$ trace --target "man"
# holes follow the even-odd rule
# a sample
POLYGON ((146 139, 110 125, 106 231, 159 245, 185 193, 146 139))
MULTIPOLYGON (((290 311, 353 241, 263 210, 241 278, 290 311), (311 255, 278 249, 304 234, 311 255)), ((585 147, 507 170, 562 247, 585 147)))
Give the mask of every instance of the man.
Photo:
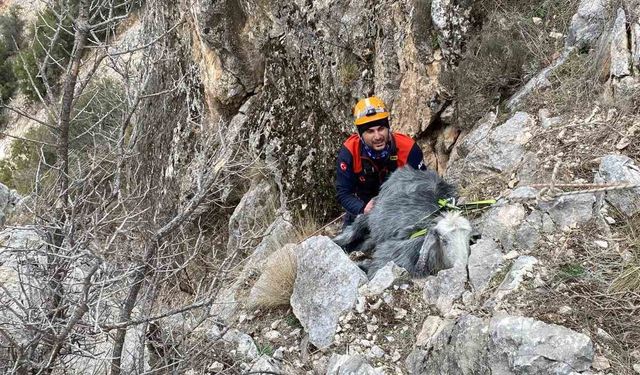
POLYGON ((351 224, 357 215, 362 213, 368 214, 374 206, 374 197, 378 195, 380 187, 390 174, 398 168, 408 165, 416 169, 426 169, 423 163, 423 153, 414 140, 405 135, 391 132, 389 121, 389 114, 382 100, 375 96, 359 100, 353 110, 355 124, 357 133, 350 136, 344 143, 338 153, 336 187, 338 200, 346 211, 343 227, 351 224))

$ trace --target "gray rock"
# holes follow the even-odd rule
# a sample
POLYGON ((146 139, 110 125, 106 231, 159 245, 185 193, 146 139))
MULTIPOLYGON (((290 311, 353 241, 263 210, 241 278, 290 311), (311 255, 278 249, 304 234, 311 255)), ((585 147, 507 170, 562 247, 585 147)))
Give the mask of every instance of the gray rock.
POLYGON ((277 361, 274 359, 266 355, 261 355, 251 366, 249 372, 257 375, 263 374, 265 375, 270 374, 274 374, 283 373, 277 361))
POLYGON ((574 374, 578 372, 588 370, 593 356, 593 345, 587 336, 560 326, 548 324, 529 318, 501 313, 489 319, 483 319, 470 315, 461 316, 450 329, 443 329, 435 339, 440 345, 434 345, 428 350, 417 348, 408 357, 406 363, 409 374, 458 374, 462 375, 519 374, 574 374))
POLYGON ((227 246, 227 253, 230 254, 238 250, 243 250, 247 252, 254 249, 258 244, 256 240, 267 228, 271 223, 264 223, 264 217, 272 214, 276 206, 275 199, 275 194, 271 185, 267 181, 262 181, 251 188, 242 198, 234 210, 229 220, 229 238, 227 246))
POLYGON ((503 124, 491 130, 486 134, 491 122, 487 122, 482 128, 473 131, 467 138, 475 141, 458 149, 459 158, 448 167, 444 177, 456 183, 465 184, 470 181, 475 181, 480 177, 488 177, 500 173, 504 174, 512 172, 518 165, 525 153, 525 145, 532 137, 534 118, 525 112, 517 112, 503 124))
POLYGON ((367 362, 366 358, 360 355, 345 355, 333 354, 330 359, 326 374, 329 375, 383 375, 383 372, 374 368, 367 362))
POLYGON ((616 16, 611 35, 611 45, 610 49, 611 59, 611 67, 610 71, 612 76, 620 78, 631 74, 630 64, 631 60, 631 53, 628 47, 629 43, 627 33, 627 20, 625 12, 622 8, 619 8, 616 16))
POLYGON ((586 336, 558 325, 548 324, 529 318, 517 316, 512 316, 502 313, 492 317, 490 324, 490 341, 488 358, 491 364, 491 373, 496 374, 519 374, 523 373, 532 374, 570 374, 576 371, 584 371, 589 369, 594 353, 592 341, 586 336))
POLYGON ((429 349, 418 348, 409 354, 406 361, 407 370, 410 374, 433 375, 448 374, 471 375, 490 374, 487 360, 488 332, 488 322, 480 318, 470 315, 463 315, 455 322, 441 330, 432 339, 433 343, 429 349))
POLYGON ((538 206, 543 212, 547 213, 558 229, 560 229, 586 223, 594 217, 593 210, 596 199, 594 194, 579 194, 559 197, 550 201, 539 201, 538 206))
POLYGON ((360 295, 367 296, 371 296, 378 295, 388 288, 401 282, 409 279, 408 272, 403 268, 399 267, 392 262, 390 262, 379 270, 376 273, 371 281, 367 284, 361 287, 359 291, 360 295))
POLYGON ((607 16, 606 8, 609 2, 608 0, 581 0, 577 12, 572 18, 567 37, 565 42, 567 47, 575 47, 581 50, 588 49, 595 46, 596 42, 602 33, 607 16))
POLYGON ((539 109, 538 116, 540 121, 540 125, 544 128, 550 128, 554 126, 556 126, 562 122, 562 117, 558 116, 559 117, 551 117, 551 115, 548 109, 539 109))
POLYGON ((222 340, 229 344, 231 344, 233 348, 240 357, 250 360, 255 360, 259 357, 259 353, 257 347, 254 342, 251 336, 236 329, 230 329, 222 336, 222 340))
POLYGON ((450 319, 443 319, 438 316, 429 316, 423 323, 421 330, 416 338, 416 345, 422 349, 429 350, 435 345, 437 338, 441 336, 443 331, 450 331, 453 326, 454 321, 450 319))
POLYGON ((501 267, 503 263, 503 255, 498 244, 491 239, 483 238, 471 247, 471 251, 468 264, 469 278, 474 291, 477 294, 482 293, 488 285, 492 277, 501 267))
POLYGON ((438 41, 444 57, 447 62, 451 64, 455 63, 462 53, 462 44, 469 29, 470 14, 470 10, 472 2, 468 1, 436 0, 431 0, 431 16, 432 22, 438 34, 438 41))
POLYGON ((631 26, 631 30, 632 38, 631 36, 632 44, 632 61, 633 69, 637 71, 640 70, 640 22, 636 20, 631 26))
POLYGON ((19 202, 21 198, 18 193, 14 190, 9 189, 8 187, 1 183, 0 184, 0 225, 4 224, 8 215, 12 213, 19 202))
POLYGON ((516 260, 500 285, 496 290, 490 299, 485 302, 484 308, 495 309, 499 302, 503 300, 504 298, 518 289, 526 276, 531 274, 534 267, 538 262, 537 258, 530 256, 519 256, 516 260))
POLYGON ((466 267, 455 267, 448 269, 442 270, 435 276, 430 276, 426 278, 423 294, 424 299, 427 304, 435 306, 439 311, 441 315, 447 315, 452 308, 455 301, 461 297, 465 290, 465 285, 468 279, 466 267))
POLYGON ((515 237, 517 229, 525 218, 525 210, 523 205, 518 203, 495 207, 485 214, 483 218, 483 224, 481 228, 481 232, 482 238, 494 240, 501 244, 505 252, 511 251, 517 245, 515 237))
POLYGON ((296 252, 298 256, 298 269, 293 294, 290 301, 294 313, 309 334, 309 342, 321 349, 329 346, 333 341, 339 316, 344 312, 354 307, 357 299, 357 291, 359 286, 367 282, 367 277, 347 256, 342 249, 325 236, 316 236, 308 239, 300 244, 296 252))
POLYGON ((519 248, 525 250, 533 250, 539 243, 542 233, 552 233, 555 229, 555 225, 548 213, 543 212, 539 210, 534 210, 525 220, 516 231, 515 239, 519 248))
POLYGON ((539 89, 549 87, 551 84, 549 78, 554 71, 564 64, 572 53, 574 53, 574 48, 570 47, 564 49, 561 55, 550 65, 542 70, 532 78, 517 92, 508 100, 506 105, 508 109, 515 110, 522 101, 529 95, 539 89))
POLYGON ((266 235, 262 239, 253 252, 249 260, 251 268, 260 268, 269 256, 286 244, 294 240, 296 233, 296 228, 292 225, 291 213, 287 211, 277 216, 271 225, 265 231, 266 235))
MULTIPOLYGON (((477 125, 474 127, 472 132, 470 133, 454 146, 455 154, 459 157, 465 157, 475 150, 476 147, 488 137, 496 121, 496 113, 490 112, 479 120, 477 125)), ((452 157, 449 162, 456 161, 452 157)))
MULTIPOLYGON (((633 160, 626 156, 620 155, 608 155, 602 158, 598 173, 600 178, 606 183, 614 183, 627 182, 633 184, 640 184, 640 168, 633 160)), ((640 212, 640 188, 631 189, 611 191, 606 192, 605 197, 606 201, 629 217, 640 212)))

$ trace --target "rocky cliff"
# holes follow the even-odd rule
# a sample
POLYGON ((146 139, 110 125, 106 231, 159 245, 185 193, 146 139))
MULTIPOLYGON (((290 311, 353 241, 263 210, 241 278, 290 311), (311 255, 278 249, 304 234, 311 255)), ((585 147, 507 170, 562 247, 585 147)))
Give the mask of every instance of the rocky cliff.
MULTIPOLYGON (((89 37, 89 47, 77 56, 78 82, 71 91, 72 123, 79 129, 70 143, 69 168, 60 167, 65 85, 73 74, 73 60, 46 94, 31 103, 21 92, 5 106, 8 135, 21 138, 40 137, 33 129, 54 129, 38 140, 40 148, 16 147, 5 139, 5 169, 36 180, 22 201, 6 187, 0 216, 9 218, 0 238, 0 300, 0 369, 11 371, 202 373, 451 374, 629 374, 640 372, 639 332, 640 226, 640 159, 638 93, 640 86, 640 4, 631 0, 533 1, 402 0, 398 1, 340 0, 307 1, 233 0, 146 1, 125 2, 127 13, 112 26, 112 38, 89 37), (333 184, 335 153, 352 130, 351 108, 358 98, 373 94, 382 97, 391 109, 391 129, 413 136, 424 149, 426 163, 455 185, 467 200, 498 198, 498 204, 485 210, 466 212, 477 233, 466 270, 451 269, 411 281, 404 270, 390 263, 370 280, 329 237, 338 227, 321 225, 339 216, 333 184), (19 168, 32 157, 31 174, 19 168), (116 102, 99 94, 113 89, 116 102)), ((25 20, 38 20, 31 5, 22 9, 25 20)), ((78 22, 69 24, 80 36, 84 30, 78 22)))

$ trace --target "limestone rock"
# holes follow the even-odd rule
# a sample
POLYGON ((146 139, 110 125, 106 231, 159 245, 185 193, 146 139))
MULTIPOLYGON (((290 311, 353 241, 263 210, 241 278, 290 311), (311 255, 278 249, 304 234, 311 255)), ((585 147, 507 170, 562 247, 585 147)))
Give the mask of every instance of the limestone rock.
POLYGON ((286 244, 292 241, 295 237, 296 230, 292 223, 291 214, 290 212, 285 212, 276 217, 276 218, 266 230, 267 235, 263 237, 261 241, 252 253, 251 257, 249 260, 252 268, 260 268, 269 256, 286 244))
POLYGON ((0 182, 0 225, 3 225, 8 215, 13 212, 16 206, 19 202, 21 198, 15 190, 12 190, 0 182))
POLYGON ((436 276, 430 276, 426 278, 423 295, 425 302, 430 305, 435 305, 442 315, 447 315, 452 308, 455 300, 461 297, 465 290, 465 284, 467 280, 467 272, 466 267, 456 267, 439 271, 436 276))
MULTIPOLYGON (((240 331, 236 329, 230 329, 222 336, 222 340, 232 345, 233 348, 240 357, 250 360, 256 360, 259 356, 258 349, 253 340, 249 335, 240 331)), ((215 333, 213 335, 215 338, 215 333)))
POLYGON ((553 72, 565 63, 570 56, 574 52, 574 48, 565 48, 557 59, 553 63, 542 70, 530 80, 507 101, 506 106, 511 110, 515 110, 518 106, 525 98, 539 89, 551 86, 549 78, 553 72))
POLYGON ((607 16, 606 8, 609 2, 608 0, 581 0, 577 12, 572 18, 566 42, 566 46, 573 47, 583 50, 593 47, 602 33, 607 16))
POLYGON ((553 374, 570 374, 576 371, 584 371, 589 369, 594 354, 593 345, 590 339, 585 335, 557 325, 548 324, 529 318, 504 314, 498 314, 491 319, 490 326, 490 333, 489 358, 492 373, 512 373, 553 374))
POLYGON ((488 322, 472 315, 463 315, 458 320, 447 325, 432 338, 432 345, 427 349, 417 348, 406 358, 406 365, 410 374, 438 375, 443 374, 478 375, 490 374, 487 360, 488 322))
POLYGON ((522 204, 516 203, 492 208, 490 211, 483 216, 483 225, 481 229, 482 238, 488 239, 492 239, 501 244, 504 251, 508 252, 516 246, 515 239, 516 231, 519 226, 525 219, 525 210, 522 204))
POLYGON ((356 303, 358 287, 367 282, 367 277, 347 256, 342 249, 327 237, 317 235, 302 242, 296 252, 298 256, 298 269, 293 294, 290 301, 295 315, 309 334, 309 342, 319 348, 325 348, 332 344, 339 316, 344 312, 354 307, 356 303))
POLYGON ((525 153, 525 144, 533 137, 534 118, 525 112, 517 112, 503 124, 490 130, 490 121, 472 132, 466 137, 471 139, 468 144, 470 150, 466 154, 467 142, 463 141, 464 146, 458 149, 458 156, 465 159, 459 159, 450 165, 444 177, 464 185, 469 181, 476 180, 481 177, 487 178, 497 173, 510 173, 516 168, 525 153))
POLYGON ((596 200, 595 195, 591 194, 579 194, 559 197, 550 201, 540 201, 538 205, 543 212, 547 213, 558 229, 561 229, 572 226, 585 223, 593 218, 593 207, 596 200))
POLYGON ((504 299, 504 298, 518 289, 526 276, 531 275, 533 268, 538 262, 536 258, 531 256, 519 256, 516 260, 506 276, 491 298, 485 302, 484 307, 487 308, 495 308, 498 303, 504 299))
POLYGON ((257 245, 255 238, 262 234, 270 223, 264 223, 263 219, 275 206, 274 198, 275 194, 270 184, 266 181, 262 181, 248 191, 239 202, 229 220, 229 238, 227 246, 228 255, 240 249, 251 250, 257 245))
POLYGON ((410 374, 458 374, 462 375, 517 374, 561 374, 568 375, 588 370, 594 354, 593 345, 588 337, 561 326, 548 324, 529 318, 501 313, 489 319, 483 319, 470 315, 462 315, 450 329, 442 330, 437 337, 437 344, 432 346, 430 350, 416 349, 408 356, 406 363, 410 374))
POLYGON ((631 74, 630 66, 631 58, 631 53, 628 48, 629 44, 627 33, 627 20, 625 11, 619 7, 613 27, 611 38, 611 69, 610 71, 612 76, 620 78, 631 74))
POLYGON ((475 244, 471 246, 471 250, 468 267, 469 273, 469 279, 475 293, 482 293, 489 283, 492 277, 500 268, 503 263, 503 256, 498 244, 491 239, 482 238, 475 244))
POLYGON ((640 21, 637 21, 632 24, 631 28, 632 38, 631 36, 632 44, 632 63, 634 71, 640 70, 640 21))
POLYGON ((428 350, 432 348, 437 338, 442 332, 448 328, 450 329, 453 323, 453 321, 449 319, 445 320, 437 316, 429 316, 423 323, 421 330, 416 338, 416 346, 420 347, 425 350, 428 350))
POLYGON ((550 233, 554 231, 556 227, 549 214, 540 210, 533 210, 517 230, 515 237, 515 240, 519 248, 525 250, 531 250, 535 248, 539 242, 542 234, 545 233, 550 233))
MULTIPOLYGON (((620 155, 608 155, 602 158, 598 173, 603 182, 608 183, 616 183, 627 182, 633 184, 640 184, 640 168, 633 160, 626 156, 620 155)), ((640 188, 611 191, 606 192, 605 200, 629 217, 640 212, 640 188)))
POLYGON ((330 359, 326 374, 329 375, 383 375, 383 372, 372 367, 362 355, 345 355, 333 354, 330 359))
POLYGON ((403 268, 399 267, 392 262, 390 262, 379 270, 376 273, 371 281, 367 284, 361 287, 359 293, 365 296, 373 296, 378 295, 388 288, 400 282, 408 280, 409 278, 407 271, 403 268))
POLYGON ((283 373, 278 363, 275 359, 270 357, 266 355, 262 355, 250 366, 250 372, 253 374, 262 374, 262 373, 266 374, 283 373))

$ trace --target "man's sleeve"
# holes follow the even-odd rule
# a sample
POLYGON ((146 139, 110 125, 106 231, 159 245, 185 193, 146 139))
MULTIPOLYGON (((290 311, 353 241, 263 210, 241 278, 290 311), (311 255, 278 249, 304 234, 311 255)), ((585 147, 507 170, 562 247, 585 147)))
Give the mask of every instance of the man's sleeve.
POLYGON ((423 161, 423 153, 417 143, 414 143, 409 153, 407 160, 407 164, 411 166, 415 169, 426 170, 427 168, 423 161))
POLYGON ((336 188, 337 198, 339 202, 345 209, 345 210, 354 215, 357 215, 363 212, 365 206, 364 202, 355 195, 357 181, 356 180, 356 176, 353 170, 353 157, 343 145, 338 154, 336 171, 336 188))

